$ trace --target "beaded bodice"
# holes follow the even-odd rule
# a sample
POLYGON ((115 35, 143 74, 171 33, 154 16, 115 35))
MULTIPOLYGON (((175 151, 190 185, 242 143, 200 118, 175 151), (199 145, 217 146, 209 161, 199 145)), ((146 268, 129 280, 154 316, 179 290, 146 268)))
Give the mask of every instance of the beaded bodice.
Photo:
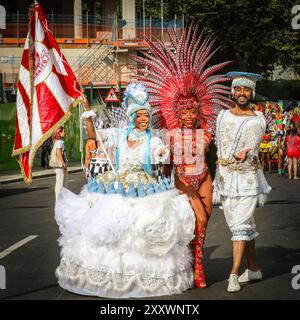
POLYGON ((226 111, 222 111, 218 119, 217 126, 217 137, 218 157, 219 161, 231 163, 235 162, 234 156, 251 147, 251 149, 245 161, 239 165, 249 169, 258 159, 258 152, 262 136, 265 131, 265 121, 259 113, 253 116, 237 116, 233 114, 228 110, 226 111))
POLYGON ((126 140, 120 147, 119 169, 120 172, 129 171, 136 171, 143 170, 143 166, 145 158, 146 146, 146 142, 145 140, 140 143, 140 144, 133 148, 129 147, 128 143, 126 140))

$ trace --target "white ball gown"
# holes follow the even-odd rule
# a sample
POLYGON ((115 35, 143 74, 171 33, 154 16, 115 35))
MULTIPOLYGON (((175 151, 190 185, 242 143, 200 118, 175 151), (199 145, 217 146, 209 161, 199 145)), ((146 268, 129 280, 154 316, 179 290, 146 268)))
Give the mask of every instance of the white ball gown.
MULTIPOLYGON (((84 186, 80 194, 76 195, 64 187, 55 206, 55 216, 61 235, 59 241, 61 248, 61 260, 56 272, 59 284, 63 288, 77 294, 112 298, 145 297, 178 294, 193 287, 193 261, 190 242, 194 237, 195 217, 187 196, 178 192, 166 179, 160 181, 156 178, 147 174, 143 168, 143 163, 145 148, 145 143, 131 150, 125 142, 120 151, 119 173, 118 180, 109 172, 84 186)), ((152 150, 157 145, 152 138, 151 145, 152 150)))

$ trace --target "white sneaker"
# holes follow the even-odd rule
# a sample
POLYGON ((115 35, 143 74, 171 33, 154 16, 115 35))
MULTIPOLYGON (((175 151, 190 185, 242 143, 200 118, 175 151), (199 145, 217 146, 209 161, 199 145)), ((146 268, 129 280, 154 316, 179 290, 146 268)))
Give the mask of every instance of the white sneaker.
POLYGON ((229 282, 227 290, 229 292, 237 292, 241 290, 241 286, 239 284, 238 279, 238 275, 236 274, 230 274, 230 276, 228 280, 229 282))
POLYGON ((252 281, 257 281, 262 279, 262 274, 260 270, 256 271, 251 271, 250 269, 246 269, 242 275, 238 278, 239 283, 244 283, 252 281))

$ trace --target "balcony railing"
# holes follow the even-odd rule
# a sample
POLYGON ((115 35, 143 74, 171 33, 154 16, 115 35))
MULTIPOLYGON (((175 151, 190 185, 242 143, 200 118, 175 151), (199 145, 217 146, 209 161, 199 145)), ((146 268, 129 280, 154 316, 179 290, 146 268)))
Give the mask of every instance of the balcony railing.
MULTIPOLYGON (((115 41, 124 39, 129 40, 143 40, 146 36, 150 38, 154 37, 154 36, 160 39, 167 39, 166 33, 169 28, 181 29, 184 24, 184 18, 179 19, 175 18, 171 20, 163 20, 149 18, 143 19, 128 20, 118 19, 114 16, 98 17, 100 16, 86 14, 78 16, 71 15, 55 14, 54 13, 45 15, 54 35, 57 39, 61 38, 70 39, 98 39, 103 32, 111 32, 111 41, 115 41)), ((28 16, 25 14, 6 14, 6 29, 0 29, 0 39, 25 39, 28 31, 28 16)))
MULTIPOLYGON (((116 46, 131 47, 142 47, 144 44, 143 40, 147 37, 151 39, 155 37, 168 43, 167 29, 174 28, 180 32, 184 24, 184 20, 180 19, 166 20, 162 21, 158 19, 138 19, 130 21, 125 21, 112 16, 108 17, 100 17, 86 14, 81 16, 54 14, 48 14, 46 17, 51 30, 59 44, 72 44, 88 45, 98 41, 101 44, 111 44, 116 46)), ((24 45, 28 30, 28 17, 24 14, 10 14, 6 16, 6 29, 0 29, 0 47, 24 45)), ((6 55, 0 55, 0 71, 3 76, 4 89, 15 91, 21 59, 21 56, 6 55)), ((130 63, 129 60, 126 65, 119 63, 117 69, 112 72, 118 73, 119 81, 128 81, 131 75, 127 68, 130 63)), ((105 83, 118 76, 111 76, 111 66, 107 65, 102 71, 102 79, 105 83)), ((68 62, 75 68, 74 64, 79 57, 68 57, 68 62)), ((77 75, 79 81, 84 80, 81 73, 77 75)), ((92 77, 88 80, 93 80, 92 77)))

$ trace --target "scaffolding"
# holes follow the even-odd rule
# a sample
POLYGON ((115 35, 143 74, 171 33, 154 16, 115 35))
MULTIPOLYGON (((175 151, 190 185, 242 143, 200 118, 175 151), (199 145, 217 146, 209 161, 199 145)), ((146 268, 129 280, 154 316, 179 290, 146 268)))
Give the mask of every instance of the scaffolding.
MULTIPOLYGON (((169 28, 179 30, 183 27, 184 19, 175 16, 173 20, 166 20, 162 21, 158 19, 146 18, 134 20, 133 24, 129 21, 118 19, 116 13, 114 16, 100 17, 102 18, 87 14, 79 16, 75 19, 74 15, 66 15, 54 14, 53 11, 46 18, 58 43, 62 49, 78 49, 78 58, 74 61, 72 56, 65 55, 71 66, 77 79, 82 86, 90 86, 91 82, 94 86, 103 87, 103 88, 113 86, 118 90, 122 83, 126 83, 132 80, 132 73, 129 65, 134 63, 129 60, 129 54, 135 54, 138 49, 146 49, 145 41, 145 37, 154 40, 155 38, 162 39, 166 42, 168 38, 166 34, 169 28), (128 25, 132 25, 135 30, 135 38, 129 39, 123 36, 123 27, 127 24, 128 31, 128 25), (80 21, 81 37, 75 38, 74 20, 80 21)), ((4 90, 14 93, 18 76, 23 46, 25 42, 28 29, 28 19, 27 15, 18 13, 6 15, 6 29, 0 30, 0 48, 7 48, 15 47, 14 51, 6 50, 7 54, 0 56, 0 71, 3 75, 3 82, 4 90)))

